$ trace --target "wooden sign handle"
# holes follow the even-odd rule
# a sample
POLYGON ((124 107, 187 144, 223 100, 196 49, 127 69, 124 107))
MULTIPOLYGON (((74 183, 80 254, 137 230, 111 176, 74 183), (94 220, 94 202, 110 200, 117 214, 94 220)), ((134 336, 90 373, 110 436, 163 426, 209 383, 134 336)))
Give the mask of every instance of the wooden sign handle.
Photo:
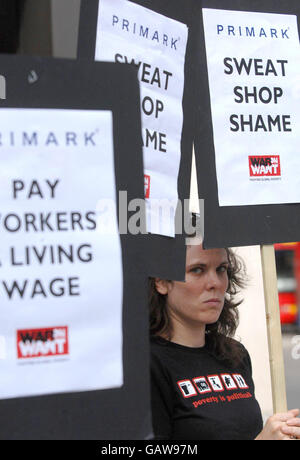
POLYGON ((263 245, 261 248, 261 254, 264 290, 266 310, 267 327, 270 362, 273 402, 273 407, 274 413, 287 412, 287 400, 283 348, 280 315, 277 281, 277 277, 274 245, 263 245))

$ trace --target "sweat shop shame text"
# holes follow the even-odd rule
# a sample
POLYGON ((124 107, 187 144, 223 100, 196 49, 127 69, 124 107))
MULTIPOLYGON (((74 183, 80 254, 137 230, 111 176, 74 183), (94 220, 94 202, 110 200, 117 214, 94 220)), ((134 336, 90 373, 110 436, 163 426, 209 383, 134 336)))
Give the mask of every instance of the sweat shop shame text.
MULTIPOLYGON (((238 59, 234 57, 226 57, 224 60, 224 71, 225 75, 230 76, 238 75, 242 77, 247 76, 253 77, 253 81, 257 77, 266 77, 285 78, 288 73, 288 60, 279 59, 277 60, 253 58, 247 59, 238 59)), ((235 133, 240 132, 292 132, 292 122, 290 114, 265 114, 247 115, 234 113, 230 115, 230 130, 235 133)), ((273 105, 274 107, 283 102, 284 92, 282 86, 246 86, 242 85, 233 87, 234 102, 237 104, 273 105)))
MULTIPOLYGON (((115 63, 127 63, 135 65, 138 69, 138 73, 140 82, 163 92, 168 92, 170 82, 173 77, 173 73, 165 69, 161 69, 158 67, 127 56, 119 53, 115 54, 115 63)), ((143 140, 143 147, 147 148, 151 148, 162 153, 167 153, 167 137, 166 133, 151 130, 147 128, 143 128, 142 136, 143 140)), ((148 95, 143 97, 142 96, 141 105, 142 113, 147 117, 154 116, 155 119, 158 119, 165 109, 165 102, 162 97, 158 98, 153 98, 148 95)))

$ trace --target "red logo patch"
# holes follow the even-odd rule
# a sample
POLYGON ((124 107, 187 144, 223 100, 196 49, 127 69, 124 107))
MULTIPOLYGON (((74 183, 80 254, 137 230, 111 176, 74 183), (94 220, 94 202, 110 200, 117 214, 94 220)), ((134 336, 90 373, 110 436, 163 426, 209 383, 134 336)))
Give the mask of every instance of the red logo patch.
POLYGON ((18 358, 20 359, 44 357, 55 356, 60 356, 69 354, 68 327, 41 328, 37 329, 17 330, 17 342, 18 358))
POLYGON ((249 156, 249 163, 250 177, 281 177, 281 172, 280 155, 273 155, 271 156, 249 156))
POLYGON ((145 193, 145 197, 146 199, 150 198, 150 185, 151 179, 149 175, 144 175, 144 181, 145 193))

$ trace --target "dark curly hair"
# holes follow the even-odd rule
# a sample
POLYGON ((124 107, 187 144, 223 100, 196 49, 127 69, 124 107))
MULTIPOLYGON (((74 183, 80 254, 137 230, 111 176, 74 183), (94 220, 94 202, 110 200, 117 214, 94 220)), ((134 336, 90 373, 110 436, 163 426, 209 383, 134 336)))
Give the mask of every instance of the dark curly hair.
MULTIPOLYGON (((241 288, 245 287, 247 280, 245 266, 243 260, 234 253, 231 249, 225 248, 227 253, 229 263, 228 270, 228 286, 224 306, 218 322, 206 326, 206 344, 211 352, 219 359, 233 365, 239 365, 245 357, 245 351, 238 341, 232 340, 239 324, 239 313, 238 308, 243 301, 235 299, 241 288)), ((168 314, 166 302, 166 295, 163 295, 158 292, 155 285, 155 278, 149 278, 149 297, 150 319, 150 335, 159 336, 171 341, 172 333, 172 325, 168 314)))

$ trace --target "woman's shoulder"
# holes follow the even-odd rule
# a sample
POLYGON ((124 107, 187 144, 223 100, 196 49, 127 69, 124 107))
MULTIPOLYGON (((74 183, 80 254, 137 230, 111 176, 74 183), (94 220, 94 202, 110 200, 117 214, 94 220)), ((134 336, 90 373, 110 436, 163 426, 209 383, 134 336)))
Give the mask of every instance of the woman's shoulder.
POLYGON ((248 368, 251 373, 252 371, 251 359, 247 349, 239 340, 229 337, 222 335, 217 336, 219 337, 214 336, 212 341, 212 338, 208 337, 207 340, 208 347, 214 357, 218 360, 225 363, 230 366, 235 370, 248 368))
POLYGON ((240 351, 241 361, 241 365, 250 369, 250 370, 252 374, 252 364, 250 355, 246 347, 238 340, 232 338, 228 338, 230 344, 231 342, 231 346, 234 347, 240 351))
POLYGON ((151 336, 150 339, 150 345, 151 355, 157 355, 159 356, 169 352, 170 348, 170 342, 163 338, 159 336, 151 336))
POLYGON ((248 351, 241 341, 233 338, 228 338, 228 342, 233 346, 240 348, 241 352, 242 350, 243 352, 248 354, 248 351))
POLYGON ((170 341, 159 336, 151 336, 150 341, 151 361, 152 365, 156 365, 161 366, 165 368, 173 368, 178 366, 178 362, 181 362, 188 358, 188 355, 186 351, 186 347, 177 344, 170 341))
POLYGON ((161 379, 163 378, 169 380, 169 370, 173 368, 176 358, 173 353, 168 341, 160 337, 156 336, 150 337, 150 341, 151 361, 150 359, 151 367, 151 373, 153 377, 161 379))

